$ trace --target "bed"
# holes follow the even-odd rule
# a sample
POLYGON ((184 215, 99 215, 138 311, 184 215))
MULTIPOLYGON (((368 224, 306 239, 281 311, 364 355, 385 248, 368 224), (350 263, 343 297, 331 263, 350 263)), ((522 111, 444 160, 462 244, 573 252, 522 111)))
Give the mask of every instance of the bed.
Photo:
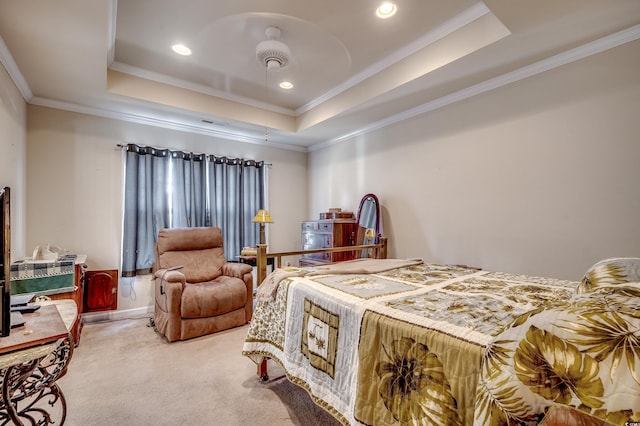
POLYGON ((566 409, 574 424, 629 424, 640 420, 640 285, 640 259, 609 259, 592 266, 581 281, 568 281, 480 270, 463 266, 425 264, 418 259, 362 259, 318 268, 278 268, 264 280, 258 290, 258 300, 243 348, 243 354, 261 366, 258 373, 265 376, 265 360, 270 358, 282 366, 289 380, 307 390, 313 400, 345 425, 439 424, 450 425, 552 424, 549 413, 556 409, 566 409))

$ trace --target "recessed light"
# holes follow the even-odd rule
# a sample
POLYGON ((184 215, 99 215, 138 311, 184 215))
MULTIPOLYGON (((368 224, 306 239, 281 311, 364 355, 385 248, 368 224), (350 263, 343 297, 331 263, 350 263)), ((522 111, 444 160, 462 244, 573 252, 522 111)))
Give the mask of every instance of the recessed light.
POLYGON ((384 1, 376 10, 376 16, 382 19, 386 19, 389 18, 395 14, 397 10, 397 7, 395 3, 390 1, 384 1))
POLYGON ((186 46, 182 44, 176 44, 172 46, 173 51, 181 55, 186 56, 191 55, 191 50, 186 46))
POLYGON ((284 81, 279 84, 279 86, 283 89, 284 89, 288 90, 293 88, 293 84, 291 82, 287 81, 284 81))

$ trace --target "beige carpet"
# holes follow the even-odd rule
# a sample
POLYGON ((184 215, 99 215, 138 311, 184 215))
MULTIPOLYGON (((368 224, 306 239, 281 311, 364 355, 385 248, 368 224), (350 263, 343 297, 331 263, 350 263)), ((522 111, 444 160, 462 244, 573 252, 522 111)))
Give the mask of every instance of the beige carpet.
POLYGON ((335 426, 340 423, 312 402, 307 393, 284 378, 278 365, 269 363, 270 381, 263 383, 258 380, 255 364, 241 354, 243 340, 246 334, 247 326, 181 342, 168 343, 149 326, 147 318, 85 324, 79 346, 75 349, 67 375, 58 381, 67 401, 67 425, 79 426, 106 425, 325 425, 335 426))

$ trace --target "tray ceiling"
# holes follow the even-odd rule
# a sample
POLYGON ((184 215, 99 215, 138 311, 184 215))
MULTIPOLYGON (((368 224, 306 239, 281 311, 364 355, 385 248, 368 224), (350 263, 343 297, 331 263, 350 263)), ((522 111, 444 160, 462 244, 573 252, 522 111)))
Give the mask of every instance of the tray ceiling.
POLYGON ((545 0, 533 2, 452 0, 397 0, 398 13, 385 21, 375 17, 374 9, 380 2, 368 0, 324 0, 225 0, 213 2, 202 0, 119 0, 42 2, 35 0, 3 0, 0 4, 0 58, 29 103, 85 112, 239 140, 305 150, 398 121, 514 81, 524 77, 639 38, 640 2, 633 0, 611 2, 576 0, 545 0), (290 49, 290 61, 280 71, 269 71, 256 59, 256 46, 267 38, 264 30, 271 25, 280 28, 279 40, 290 49), (191 56, 179 56, 170 49, 177 42, 190 46, 191 56), (285 79, 295 85, 291 90, 280 89, 277 84, 285 79))

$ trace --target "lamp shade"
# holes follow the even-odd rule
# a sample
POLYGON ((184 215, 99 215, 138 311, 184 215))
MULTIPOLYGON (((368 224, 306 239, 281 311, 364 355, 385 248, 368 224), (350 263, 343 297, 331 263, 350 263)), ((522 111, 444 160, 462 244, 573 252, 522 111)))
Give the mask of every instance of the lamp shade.
POLYGON ((269 212, 266 210, 260 209, 257 213, 253 219, 252 222, 259 223, 273 223, 273 221, 271 217, 269 212))

